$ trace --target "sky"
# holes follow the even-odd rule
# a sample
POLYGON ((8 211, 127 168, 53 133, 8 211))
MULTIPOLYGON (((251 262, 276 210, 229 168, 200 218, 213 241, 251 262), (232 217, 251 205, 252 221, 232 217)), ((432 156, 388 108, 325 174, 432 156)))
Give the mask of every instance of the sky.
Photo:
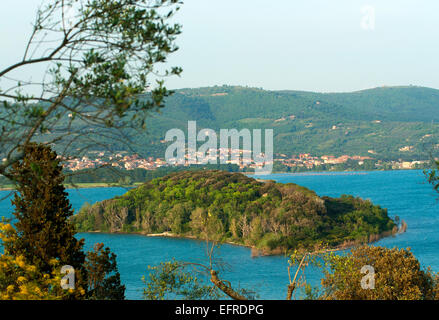
MULTIPOLYGON (((272 0, 186 0, 174 20, 182 25, 183 32, 178 38, 177 43, 180 49, 169 57, 169 64, 184 68, 181 76, 167 79, 167 86, 172 89, 220 85, 237 85, 263 88, 269 90, 301 90, 325 92, 346 92, 388 85, 414 85, 439 88, 439 1, 434 0, 272 0)), ((0 68, 16 61, 23 53, 26 40, 31 30, 31 23, 40 0, 2 1, 0 13, 0 68)))

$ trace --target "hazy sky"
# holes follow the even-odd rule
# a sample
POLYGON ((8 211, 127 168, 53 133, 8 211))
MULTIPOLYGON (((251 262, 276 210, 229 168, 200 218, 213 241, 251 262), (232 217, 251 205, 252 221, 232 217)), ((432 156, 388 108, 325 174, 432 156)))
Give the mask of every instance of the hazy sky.
MULTIPOLYGON (((172 88, 195 87, 227 84, 260 87, 267 89, 291 89, 317 91, 350 91, 386 85, 405 85, 409 84, 439 88, 439 0, 379 0, 375 1, 339 0, 186 0, 176 18, 183 26, 183 33, 178 40, 180 50, 168 59, 170 64, 182 66, 184 70, 180 78, 168 79, 168 86, 172 88)), ((3 0, 0 12, 0 67, 13 62, 22 55, 26 38, 31 30, 30 25, 39 0, 3 0)))

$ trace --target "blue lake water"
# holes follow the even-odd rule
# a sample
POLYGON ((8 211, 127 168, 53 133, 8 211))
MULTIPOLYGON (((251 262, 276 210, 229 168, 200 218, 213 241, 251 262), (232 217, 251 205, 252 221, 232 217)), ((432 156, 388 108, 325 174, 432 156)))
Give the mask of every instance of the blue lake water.
MULTIPOLYGON (((293 182, 315 190, 318 194, 338 197, 342 194, 350 194, 368 199, 381 206, 387 208, 391 217, 397 215, 408 223, 407 233, 380 240, 375 245, 404 248, 409 247, 424 266, 431 266, 434 271, 439 271, 439 209, 438 196, 427 183, 422 171, 389 171, 292 174, 275 174, 258 178, 272 179, 282 183, 293 182)), ((97 234, 82 233, 77 236, 86 240, 86 250, 90 249, 95 242, 102 242, 117 254, 118 265, 122 281, 127 286, 126 295, 127 299, 141 299, 143 285, 141 277, 148 274, 147 265, 155 265, 162 261, 174 259, 196 262, 205 262, 205 243, 201 241, 133 235, 97 234)), ((223 245, 217 255, 229 268, 222 272, 223 278, 231 281, 234 286, 239 285, 245 288, 256 290, 262 299, 284 299, 286 295, 286 286, 288 282, 287 265, 287 258, 280 256, 252 258, 250 249, 237 246, 223 245)), ((126 193, 126 189, 118 188, 89 188, 91 189, 68 190, 73 209, 78 210, 86 202, 92 203, 126 193)), ((8 198, 0 202, 0 216, 10 217, 13 209, 8 198)), ((318 283, 320 274, 310 268, 307 277, 311 283, 318 283)), ((0 198, 7 196, 9 191, 0 191, 0 198)))

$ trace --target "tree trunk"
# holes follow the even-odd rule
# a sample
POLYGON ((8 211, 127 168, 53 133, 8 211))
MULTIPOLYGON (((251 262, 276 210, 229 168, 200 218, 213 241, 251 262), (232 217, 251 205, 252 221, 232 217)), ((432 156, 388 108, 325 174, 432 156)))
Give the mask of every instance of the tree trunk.
POLYGON ((223 281, 218 278, 217 273, 215 270, 211 270, 211 282, 227 295, 233 299, 238 300, 247 300, 247 298, 241 295, 235 291, 229 286, 225 285, 223 281))

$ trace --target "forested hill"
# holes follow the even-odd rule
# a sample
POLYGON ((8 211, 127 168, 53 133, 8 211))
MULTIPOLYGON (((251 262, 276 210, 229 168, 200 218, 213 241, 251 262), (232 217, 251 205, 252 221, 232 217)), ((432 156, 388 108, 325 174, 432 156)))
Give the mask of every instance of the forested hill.
POLYGON ((439 90, 424 87, 406 86, 400 87, 383 87, 347 93, 324 93, 302 92, 288 92, 316 101, 323 101, 335 106, 339 106, 338 112, 344 112, 338 116, 348 119, 365 120, 373 120, 411 122, 425 122, 429 123, 439 121, 439 90))
POLYGON ((175 94, 167 99, 165 107, 160 114, 153 114, 147 123, 148 133, 144 136, 135 138, 143 152, 162 157, 168 144, 159 142, 165 138, 166 131, 172 128, 179 128, 187 132, 187 120, 197 120, 197 130, 204 128, 220 129, 269 128, 274 129, 274 152, 288 154, 310 153, 319 156, 328 154, 338 156, 344 154, 370 156, 369 150, 373 150, 373 157, 382 160, 409 159, 415 160, 428 159, 439 139, 439 90, 421 87, 384 87, 348 93, 320 93, 293 91, 269 91, 253 88, 230 86, 217 86, 204 88, 177 90, 175 94), (407 151, 398 150, 407 146, 413 146, 407 151))
POLYGON ((231 86, 217 86, 195 89, 185 89, 177 90, 177 94, 169 98, 168 111, 172 105, 183 111, 189 116, 199 119, 215 119, 223 123, 240 119, 250 118, 278 119, 282 116, 296 115, 296 117, 309 118, 321 118, 363 120, 377 120, 409 122, 424 122, 439 121, 439 90, 423 87, 410 86, 392 87, 382 87, 346 93, 322 93, 299 91, 270 91, 254 88, 231 86))
POLYGON ((350 196, 343 196, 339 198, 320 197, 313 191, 292 183, 284 184, 269 182, 259 182, 242 174, 213 170, 191 172, 180 172, 152 180, 135 189, 128 191, 125 195, 84 207, 72 220, 80 231, 126 232, 155 233, 170 232, 177 235, 203 239, 207 236, 211 239, 242 244, 280 253, 292 249, 309 249, 319 244, 334 246, 359 241, 368 241, 377 239, 378 235, 395 232, 396 226, 388 216, 386 210, 374 205, 370 202, 350 196))
MULTIPOLYGON (((197 130, 204 128, 218 129, 269 128, 274 129, 274 152, 289 155, 296 155, 302 153, 309 153, 316 156, 329 155, 339 156, 343 154, 369 156, 383 160, 425 160, 430 158, 430 153, 439 157, 437 148, 439 139, 439 90, 415 86, 397 87, 384 87, 348 93, 320 93, 297 91, 270 91, 254 88, 231 86, 216 86, 203 88, 176 90, 175 94, 167 98, 161 113, 152 113, 147 121, 147 130, 144 134, 125 132, 133 137, 130 144, 105 141, 105 137, 96 137, 96 148, 103 146, 111 147, 115 152, 121 150, 132 152, 134 150, 143 155, 163 158, 168 144, 163 141, 168 130, 176 127, 187 133, 188 120, 197 120, 197 130)), ((95 129, 84 124, 81 132, 93 131, 95 129)))

